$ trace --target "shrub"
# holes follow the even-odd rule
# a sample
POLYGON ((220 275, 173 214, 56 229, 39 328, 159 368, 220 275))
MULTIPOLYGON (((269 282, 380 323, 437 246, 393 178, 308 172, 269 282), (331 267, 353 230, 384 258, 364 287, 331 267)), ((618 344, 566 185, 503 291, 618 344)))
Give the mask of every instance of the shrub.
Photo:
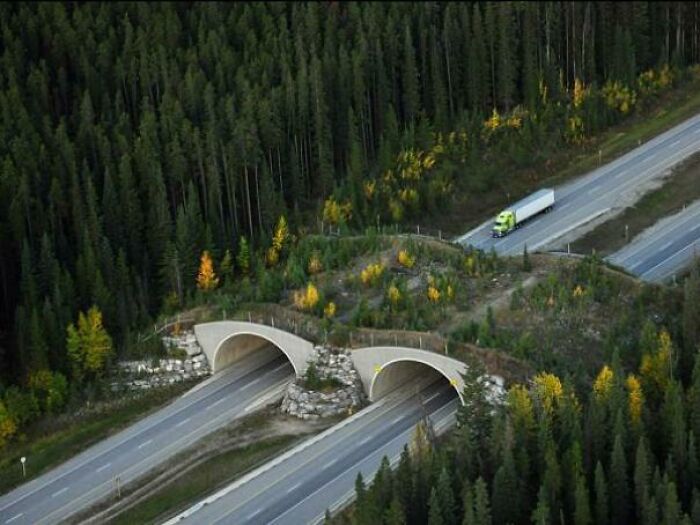
POLYGON ((400 250, 398 254, 397 259, 400 265, 406 268, 412 268, 415 264, 415 257, 411 256, 407 250, 400 250))
POLYGON ((360 276, 361 280, 365 285, 370 286, 376 286, 379 282, 384 273, 385 269, 384 265, 381 263, 376 263, 372 264, 369 264, 366 268, 362 270, 360 276))

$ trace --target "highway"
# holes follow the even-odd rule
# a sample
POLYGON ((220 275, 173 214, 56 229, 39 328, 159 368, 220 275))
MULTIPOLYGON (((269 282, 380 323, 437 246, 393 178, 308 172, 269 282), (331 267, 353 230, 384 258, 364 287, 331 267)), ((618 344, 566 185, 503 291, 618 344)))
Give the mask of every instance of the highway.
POLYGON ((371 480, 385 455, 395 464, 404 446, 409 441, 412 433, 423 412, 419 398, 423 400, 425 410, 438 433, 453 424, 459 400, 455 389, 442 378, 426 386, 425 381, 420 387, 420 396, 415 395, 415 389, 403 387, 285 454, 266 464, 167 522, 171 525, 178 523, 209 524, 293 524, 316 523, 323 520, 326 509, 334 509, 354 498, 354 483, 359 471, 366 480, 371 480))
POLYGON ((471 245, 489 252, 493 248, 501 255, 515 255, 521 253, 526 244, 529 251, 551 247, 556 240, 580 227, 610 212, 632 205, 642 194, 640 187, 648 187, 649 182, 664 175, 669 168, 700 150, 700 115, 697 115, 636 148, 612 162, 597 169, 573 181, 555 189, 555 206, 552 212, 535 218, 521 228, 500 239, 491 238, 490 233, 495 217, 455 240, 462 245, 471 245))
MULTIPOLYGON (((54 524, 116 492, 115 477, 122 486, 140 476, 209 433, 246 414, 268 399, 281 397, 282 390, 295 377, 292 365, 276 348, 269 347, 250 356, 235 365, 200 384, 164 408, 111 437, 95 445, 56 468, 7 494, 0 497, 0 524, 54 524)), ((31 464, 32 458, 28 457, 27 463, 31 464)))
POLYGON ((628 245, 606 259, 610 262, 622 267, 644 280, 655 282, 663 282, 687 268, 695 257, 700 257, 700 201, 696 201, 680 212, 664 219, 632 240, 628 245))

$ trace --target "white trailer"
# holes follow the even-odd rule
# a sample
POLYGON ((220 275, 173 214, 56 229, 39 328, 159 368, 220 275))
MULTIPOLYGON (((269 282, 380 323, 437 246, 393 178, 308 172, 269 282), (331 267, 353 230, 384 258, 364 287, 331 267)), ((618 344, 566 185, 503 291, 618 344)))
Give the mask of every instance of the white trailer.
POLYGON ((518 227, 523 222, 540 213, 550 211, 554 204, 554 190, 550 189, 542 189, 517 202, 500 213, 497 218, 493 230, 493 237, 501 237, 518 227))

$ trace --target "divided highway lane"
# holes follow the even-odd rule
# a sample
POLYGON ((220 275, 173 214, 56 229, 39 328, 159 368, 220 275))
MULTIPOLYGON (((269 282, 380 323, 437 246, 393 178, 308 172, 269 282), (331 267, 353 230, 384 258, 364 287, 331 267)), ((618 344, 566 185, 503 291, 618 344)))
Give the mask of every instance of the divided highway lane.
POLYGON ((697 115, 651 140, 610 163, 555 190, 555 206, 553 212, 536 218, 530 223, 500 239, 490 238, 493 218, 455 240, 464 245, 471 245, 488 251, 493 247, 500 255, 512 255, 521 254, 526 243, 530 252, 546 246, 576 228, 593 220, 611 210, 620 206, 626 194, 638 191, 638 186, 662 175, 667 169, 700 150, 700 115, 697 115))
POLYGON ((680 212, 659 222, 659 223, 636 238, 631 243, 607 258, 612 263, 624 268, 645 280, 655 282, 662 282, 681 272, 690 265, 694 257, 700 257, 700 201, 697 201, 680 212))
MULTIPOLYGON (((299 524, 320 522, 327 508, 333 508, 353 498, 356 474, 361 471, 365 479, 371 479, 385 454, 391 459, 397 459, 404 445, 409 441, 415 425, 423 413, 416 397, 409 389, 402 389, 370 406, 352 417, 261 468, 209 498, 167 523, 218 524, 299 524)), ((458 401, 455 389, 442 380, 422 388, 421 393, 426 412, 437 427, 445 428, 454 422, 458 401)))
POLYGON ((0 525, 56 523, 85 508, 115 491, 115 477, 119 476, 122 485, 137 478, 205 435, 250 411, 261 399, 278 395, 283 387, 294 378, 293 366, 277 349, 267 348, 238 363, 228 371, 216 376, 199 385, 164 408, 123 431, 97 444, 53 470, 5 495, 0 498, 0 525))

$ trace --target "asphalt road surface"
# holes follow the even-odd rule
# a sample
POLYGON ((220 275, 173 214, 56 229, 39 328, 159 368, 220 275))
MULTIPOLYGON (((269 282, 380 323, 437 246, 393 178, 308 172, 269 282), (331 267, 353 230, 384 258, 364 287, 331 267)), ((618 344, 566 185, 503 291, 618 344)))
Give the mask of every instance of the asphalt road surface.
POLYGON ((557 239, 627 201, 624 197, 630 192, 638 193, 637 186, 662 175, 667 169, 700 150, 700 115, 697 115, 651 140, 610 163, 555 190, 555 205, 552 212, 535 217, 521 228, 500 239, 493 239, 490 234, 495 217, 457 239, 460 244, 473 246, 488 251, 493 247, 497 253, 504 255, 515 255, 521 253, 526 244, 529 251, 545 248, 557 239))
MULTIPOLYGON (((362 472, 364 480, 372 479, 385 454, 393 462, 397 461, 404 446, 409 440, 417 422, 424 413, 418 398, 408 387, 386 397, 337 425, 260 468, 209 498, 169 521, 168 525, 177 523, 208 524, 295 524, 316 523, 323 520, 326 509, 332 509, 350 500, 354 495, 354 485, 358 472, 362 472)), ((438 430, 447 428, 453 423, 459 401, 455 389, 442 379, 420 389, 420 398, 431 421, 438 430)))
POLYGON ((655 282, 663 282, 681 273, 690 265, 694 258, 700 257, 700 201, 697 201, 682 211, 661 221, 655 226, 645 232, 619 251, 607 258, 612 263, 625 268, 632 273, 645 280, 655 282))
MULTIPOLYGON (((133 480, 214 430, 247 413, 267 397, 276 395, 294 376, 292 365, 277 349, 269 348, 255 354, 199 385, 163 409, 149 416, 123 431, 97 444, 53 470, 5 495, 0 498, 0 524, 20 525, 25 524, 57 523, 116 491, 115 477, 123 485, 133 480)), ((26 459, 30 465, 32 457, 26 459)))

